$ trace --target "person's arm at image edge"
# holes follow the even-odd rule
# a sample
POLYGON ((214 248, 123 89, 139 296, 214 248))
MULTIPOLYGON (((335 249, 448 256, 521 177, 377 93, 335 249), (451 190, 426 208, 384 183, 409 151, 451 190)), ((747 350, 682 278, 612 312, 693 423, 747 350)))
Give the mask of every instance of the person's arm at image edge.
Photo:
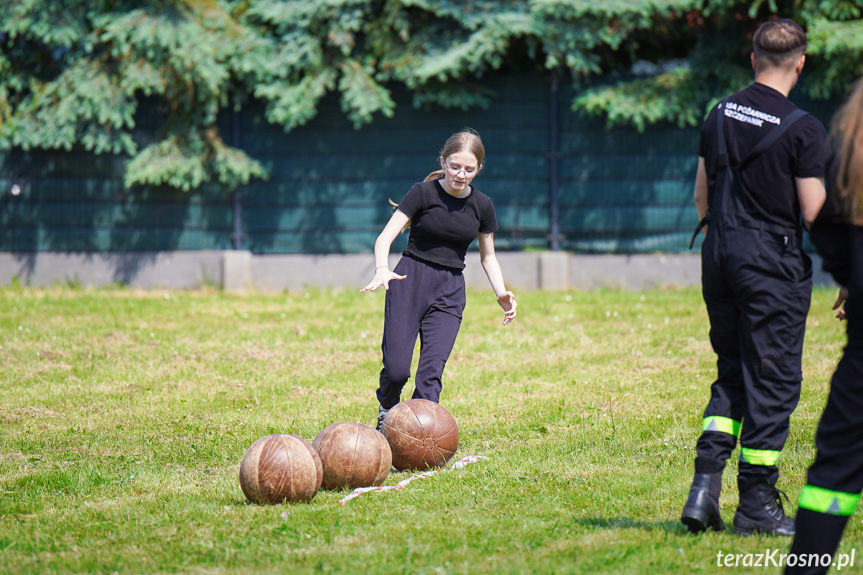
MULTIPOLYGON (((709 208, 708 197, 708 187, 706 170, 704 158, 699 155, 697 170, 694 187, 694 201, 700 222, 706 216, 709 208)), ((707 233, 707 227, 705 226, 702 232, 707 233)))

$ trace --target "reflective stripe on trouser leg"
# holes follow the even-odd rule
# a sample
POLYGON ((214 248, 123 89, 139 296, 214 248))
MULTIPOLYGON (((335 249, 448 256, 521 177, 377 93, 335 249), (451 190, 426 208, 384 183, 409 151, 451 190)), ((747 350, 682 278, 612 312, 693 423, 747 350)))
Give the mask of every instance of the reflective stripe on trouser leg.
POLYGON ((852 515, 860 498, 860 494, 853 494, 830 490, 807 484, 800 493, 799 506, 809 510, 832 515, 848 516, 852 515))
POLYGON ((718 416, 708 416, 703 419, 702 432, 707 431, 714 431, 726 433, 738 438, 741 425, 741 422, 726 417, 718 416))
POLYGON ((752 465, 775 466, 782 451, 770 450, 760 450, 741 447, 740 456, 740 461, 743 463, 748 463, 752 465))

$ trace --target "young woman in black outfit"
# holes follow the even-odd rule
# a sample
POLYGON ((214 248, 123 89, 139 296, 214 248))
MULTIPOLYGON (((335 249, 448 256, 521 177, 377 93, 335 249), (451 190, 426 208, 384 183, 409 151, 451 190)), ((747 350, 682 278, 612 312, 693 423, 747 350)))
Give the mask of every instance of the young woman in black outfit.
POLYGON ((376 265, 374 279, 360 291, 373 291, 382 286, 386 289, 385 320, 382 347, 383 364, 377 396, 379 402, 378 429, 388 410, 400 401, 401 392, 409 377, 414 344, 419 334, 421 344, 413 397, 438 402, 442 386, 442 374, 457 337, 465 304, 464 260, 468 247, 478 237, 482 266, 504 312, 504 326, 515 318, 517 304, 513 293, 506 290, 501 269, 495 254, 493 236, 498 227, 492 200, 470 184, 483 167, 485 152, 480 136, 471 129, 450 136, 439 155, 440 170, 433 172, 409 190, 376 241, 374 251, 376 265), (393 240, 409 225, 410 229, 408 244, 394 270, 389 270, 388 257, 393 240))
POLYGON ((848 99, 834 118, 833 130, 840 152, 832 164, 828 181, 828 199, 811 229, 811 238, 823 259, 824 267, 842 287, 834 310, 845 301, 845 309, 839 309, 837 317, 847 320, 847 345, 832 379, 830 393, 816 433, 817 456, 808 471, 807 483, 801 492, 796 520, 796 532, 790 554, 795 557, 793 566, 789 561, 786 574, 821 574, 827 572, 848 521, 859 501, 863 483, 863 77, 856 82, 848 99))

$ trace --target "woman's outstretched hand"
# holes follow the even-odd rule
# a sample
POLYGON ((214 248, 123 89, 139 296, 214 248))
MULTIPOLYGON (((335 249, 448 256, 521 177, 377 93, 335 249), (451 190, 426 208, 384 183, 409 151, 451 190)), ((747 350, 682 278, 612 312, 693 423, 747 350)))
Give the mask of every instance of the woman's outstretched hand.
POLYGON ((837 312, 836 317, 838 319, 841 321, 846 319, 846 313, 843 305, 847 299, 848 293, 847 287, 841 287, 836 301, 834 304, 832 309, 837 312))
POLYGON ((499 304, 505 312, 505 317, 503 322, 504 326, 510 324, 517 314, 516 313, 517 303, 514 295, 510 290, 498 296, 497 300, 499 304))
POLYGON ((375 291, 378 287, 383 286, 385 290, 389 290, 389 282, 392 280, 402 280, 406 278, 406 275, 399 275, 384 267, 380 267, 375 271, 375 275, 372 281, 361 290, 361 292, 371 291, 375 291))

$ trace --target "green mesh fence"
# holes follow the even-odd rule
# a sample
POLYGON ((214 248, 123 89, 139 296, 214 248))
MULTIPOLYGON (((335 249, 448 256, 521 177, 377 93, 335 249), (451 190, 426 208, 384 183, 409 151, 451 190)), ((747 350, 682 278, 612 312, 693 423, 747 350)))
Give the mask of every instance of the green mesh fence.
MULTIPOLYGON (((344 253, 371 252, 376 237, 392 212, 387 200, 399 201, 412 184, 437 167, 437 151, 450 134, 468 126, 479 131, 487 148, 486 166, 475 185, 494 199, 500 227, 495 242, 500 250, 548 249, 550 240, 550 91, 546 77, 498 76, 485 82, 498 95, 487 111, 416 110, 408 93, 395 91, 396 116, 380 119, 357 131, 346 121, 336 98, 326 98, 313 122, 289 133, 266 122, 261 110, 244 110, 236 121, 226 115, 221 127, 223 137, 262 161, 270 170, 270 179, 239 188, 242 248, 257 253, 344 253)), ((153 189, 125 189, 122 182, 125 158, 74 152, 0 152, 0 251, 65 251, 82 252, 232 249, 235 209, 232 191, 211 187, 192 193, 153 189)), ((565 87, 559 94, 557 112, 559 247, 574 252, 630 253, 687 251, 689 238, 697 221, 692 198, 699 130, 657 125, 642 132, 625 129, 606 130, 603 121, 585 118, 569 110, 573 92, 565 87)), ((825 120, 833 108, 825 103, 812 112, 825 120)), ((157 118, 143 118, 139 125, 156 126, 157 118)), ((404 234, 393 247, 400 250, 407 238, 404 234)))

